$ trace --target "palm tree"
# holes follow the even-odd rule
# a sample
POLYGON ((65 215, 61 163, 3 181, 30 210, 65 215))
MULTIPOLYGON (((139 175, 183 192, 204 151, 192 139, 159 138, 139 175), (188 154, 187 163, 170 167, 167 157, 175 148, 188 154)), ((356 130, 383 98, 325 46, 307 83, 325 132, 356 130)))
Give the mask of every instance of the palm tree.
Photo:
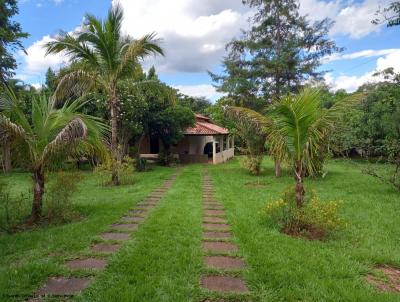
POLYGON ((0 100, 0 139, 6 136, 14 138, 17 152, 22 165, 26 166, 32 173, 33 185, 33 199, 30 223, 35 223, 41 218, 42 207, 45 184, 45 172, 52 169, 69 157, 76 156, 103 150, 103 139, 108 127, 100 121, 100 119, 77 112, 85 103, 78 100, 67 102, 60 108, 56 109, 54 99, 43 96, 32 101, 32 116, 26 116, 20 106, 21 104, 11 89, 5 86, 5 91, 0 100))
POLYGON ((271 127, 270 122, 266 117, 259 113, 248 108, 230 106, 225 108, 225 114, 233 123, 237 131, 237 135, 244 141, 246 142, 246 149, 244 150, 248 158, 254 165, 250 172, 255 175, 259 175, 261 168, 261 164, 264 153, 266 140, 268 131, 271 127))
MULTIPOLYGON (((81 29, 73 34, 63 34, 47 44, 47 54, 64 52, 75 63, 69 72, 62 77, 56 90, 56 95, 61 98, 73 91, 87 91, 95 89, 101 89, 107 93, 111 124, 111 150, 116 157, 118 146, 118 128, 119 100, 117 88, 118 82, 124 79, 135 78, 140 68, 139 61, 151 55, 163 54, 163 50, 160 46, 160 41, 154 33, 146 35, 137 40, 122 34, 123 9, 117 4, 109 10, 107 18, 103 21, 90 14, 86 15, 84 24, 81 29)), ((113 182, 116 186, 119 182, 117 174, 113 172, 113 182)))
POLYGON ((237 107, 229 110, 239 112, 236 115, 250 123, 266 136, 272 153, 276 158, 287 161, 293 168, 296 185, 295 187, 296 201, 298 207, 302 207, 304 201, 305 191, 303 182, 304 176, 307 172, 312 175, 316 172, 325 148, 328 143, 329 135, 335 130, 344 125, 341 122, 343 114, 351 107, 360 100, 362 95, 359 94, 348 97, 338 101, 329 109, 324 109, 320 90, 316 89, 306 88, 297 95, 293 96, 288 96, 275 105, 273 109, 268 112, 266 117, 246 109, 237 107))

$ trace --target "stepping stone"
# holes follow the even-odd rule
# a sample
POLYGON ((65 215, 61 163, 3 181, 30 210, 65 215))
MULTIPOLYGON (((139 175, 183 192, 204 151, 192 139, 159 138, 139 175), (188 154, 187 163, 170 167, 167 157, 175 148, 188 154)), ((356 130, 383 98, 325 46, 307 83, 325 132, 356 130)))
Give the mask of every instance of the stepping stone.
POLYGON ((218 217, 204 217, 204 220, 202 220, 206 223, 222 223, 226 224, 227 223, 226 219, 218 217))
POLYGON ((225 215, 225 211, 221 210, 205 210, 205 215, 211 215, 209 216, 218 215, 225 215))
POLYGON ((206 229, 210 229, 215 230, 213 229, 224 230, 230 230, 230 226, 226 224, 222 224, 208 223, 203 223, 203 228, 206 229))
POLYGON ((148 213, 148 211, 146 210, 130 210, 128 213, 132 215, 144 215, 148 213))
MULTIPOLYGON (((121 220, 122 223, 120 224, 125 224, 132 225, 132 230, 133 230, 137 229, 133 226, 135 225, 136 226, 138 225, 135 223, 134 218, 137 216, 125 216, 127 217, 122 217, 121 220)), ((123 228, 113 227, 119 229, 130 230, 130 227, 128 227, 125 229, 122 227, 123 228)))
MULTIPOLYGON (((144 217, 134 216, 136 217, 132 217, 131 222, 138 223, 140 223, 146 219, 144 217)), ((137 227, 137 224, 136 225, 137 227)))
MULTIPOLYGON (((139 225, 135 224, 117 223, 118 224, 113 224, 112 227, 113 228, 120 230, 125 230, 132 231, 137 229, 139 225)), ((131 217, 129 221, 132 222, 136 222, 134 219, 138 217, 131 217)))
POLYGON ((89 286, 91 279, 85 278, 76 278, 54 277, 50 277, 47 282, 37 293, 39 296, 48 295, 72 295, 76 294, 80 292, 89 286))
POLYGON ((106 266, 107 262, 103 259, 91 258, 87 258, 85 259, 79 259, 71 260, 66 262, 66 266, 71 269, 102 269, 106 266))
POLYGON ((223 256, 206 256, 205 258, 204 256, 204 261, 205 265, 206 265, 213 268, 224 269, 239 269, 245 267, 245 263, 243 259, 231 257, 223 256))
POLYGON ((223 205, 219 203, 215 200, 206 200, 208 201, 204 201, 203 204, 206 206, 221 206, 223 205))
POLYGON ((147 200, 147 202, 151 201, 152 202, 156 202, 160 200, 160 198, 159 197, 153 198, 155 197, 149 197, 144 200, 146 202, 147 200))
POLYGON ((146 204, 148 205, 137 205, 137 209, 140 210, 149 210, 154 208, 156 206, 154 205, 146 204))
POLYGON ((202 245, 204 250, 209 251, 237 251, 238 249, 237 245, 233 243, 227 242, 219 242, 207 241, 203 241, 202 245))
POLYGON ((230 232, 204 232, 203 235, 204 238, 231 238, 232 236, 230 232))
POLYGON ((101 237, 105 240, 129 240, 130 236, 130 235, 126 233, 109 232, 101 234, 101 237))
POLYGON ((91 247, 92 252, 93 251, 96 252, 109 253, 113 253, 117 252, 120 248, 120 245, 116 244, 96 244, 91 247))
POLYGON ((250 292, 249 291, 245 283, 242 279, 236 277, 218 276, 204 276, 206 277, 202 277, 201 283, 203 288, 205 288, 214 291, 221 292, 244 293, 250 292))
POLYGON ((223 211, 224 209, 224 207, 219 205, 218 206, 206 205, 204 206, 204 210, 219 210, 223 211))
POLYGON ((154 205, 152 206, 158 205, 159 201, 160 200, 148 200, 150 201, 146 201, 146 202, 142 204, 145 205, 154 205))

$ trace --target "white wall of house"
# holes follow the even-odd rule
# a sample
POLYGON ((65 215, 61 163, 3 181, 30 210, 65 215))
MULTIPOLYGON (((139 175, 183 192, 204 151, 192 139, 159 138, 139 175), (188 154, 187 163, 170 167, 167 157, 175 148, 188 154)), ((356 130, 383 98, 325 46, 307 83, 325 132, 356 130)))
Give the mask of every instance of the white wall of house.
POLYGON ((189 154, 194 155, 199 155, 204 154, 204 148, 207 143, 212 142, 213 142, 213 136, 190 136, 189 139, 190 145, 189 150, 189 154))
POLYGON ((223 163, 234 157, 234 141, 233 137, 225 136, 214 136, 213 145, 213 164, 216 164, 223 163), (216 145, 218 141, 220 148, 220 152, 216 153, 216 145))

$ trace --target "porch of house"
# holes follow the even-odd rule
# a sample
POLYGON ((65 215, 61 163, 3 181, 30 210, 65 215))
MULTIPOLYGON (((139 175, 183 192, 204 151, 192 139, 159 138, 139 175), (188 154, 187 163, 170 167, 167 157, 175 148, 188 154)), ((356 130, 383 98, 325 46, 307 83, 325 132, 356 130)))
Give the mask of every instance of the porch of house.
MULTIPOLYGON (((195 125, 185 130, 184 137, 177 145, 172 147, 171 151, 183 164, 192 163, 210 163, 217 164, 225 162, 234 157, 234 138, 230 136, 228 129, 219 126, 213 123, 209 118, 199 114, 196 114, 196 121, 195 125)), ((142 157, 151 160, 157 160, 161 144, 159 138, 151 138, 147 137, 142 143, 139 151, 142 157)))
POLYGON ((225 162, 234 157, 234 138, 227 135, 187 135, 183 141, 175 147, 173 152, 178 155, 181 163, 208 163, 217 164, 225 162))

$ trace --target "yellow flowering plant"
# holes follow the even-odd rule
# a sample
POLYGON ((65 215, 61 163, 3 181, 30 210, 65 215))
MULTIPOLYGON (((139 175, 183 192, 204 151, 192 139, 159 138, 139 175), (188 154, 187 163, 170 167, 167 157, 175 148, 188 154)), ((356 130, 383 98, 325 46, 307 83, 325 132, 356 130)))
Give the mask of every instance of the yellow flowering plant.
POLYGON ((291 190, 289 190, 284 192, 283 196, 277 200, 272 201, 267 203, 262 210, 262 215, 274 224, 278 225, 283 232, 293 235, 304 235, 309 238, 316 238, 320 239, 324 237, 329 233, 345 226, 345 221, 339 216, 339 211, 343 202, 339 201, 321 201, 315 192, 311 192, 309 198, 306 199, 303 207, 299 208, 296 204, 295 199, 291 190))

